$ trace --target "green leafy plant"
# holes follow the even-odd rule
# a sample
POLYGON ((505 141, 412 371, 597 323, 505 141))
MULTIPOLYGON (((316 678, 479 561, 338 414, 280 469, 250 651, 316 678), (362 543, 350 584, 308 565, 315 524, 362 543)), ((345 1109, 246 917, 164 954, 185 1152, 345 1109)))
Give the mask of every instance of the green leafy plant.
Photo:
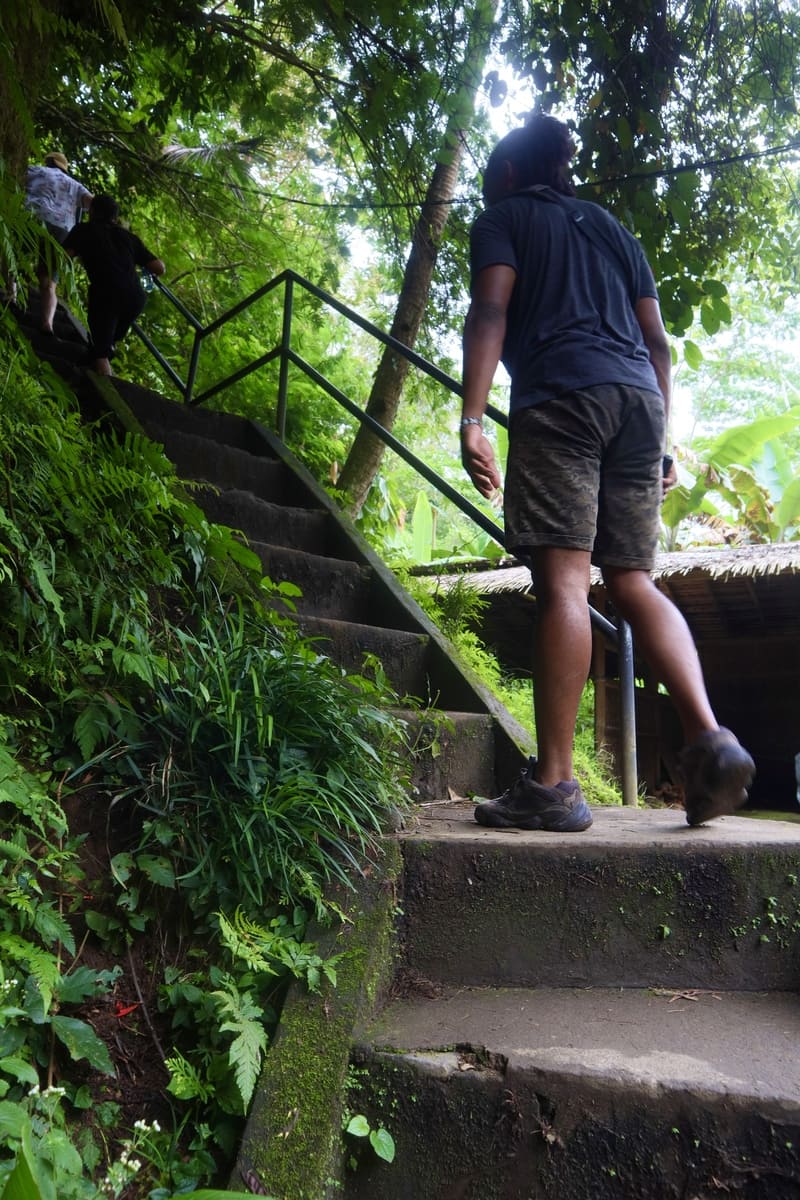
POLYGON ((177 1046, 166 1062, 172 1078, 168 1089, 181 1100, 196 1100, 234 1114, 246 1112, 252 1098, 264 1053, 277 1019, 270 999, 278 995, 290 977, 304 981, 312 990, 320 990, 323 979, 335 987, 337 956, 325 960, 317 954, 315 946, 303 939, 307 915, 296 907, 291 918, 279 913, 267 925, 256 923, 238 909, 232 920, 218 913, 220 937, 228 969, 215 965, 187 973, 168 967, 163 991, 164 1007, 172 1012, 177 1046))
POLYGON ((800 525, 800 492, 794 464, 782 448, 781 439, 796 433, 800 424, 800 405, 780 414, 761 417, 746 424, 736 425, 698 445, 696 454, 681 460, 681 475, 693 477, 690 485, 682 483, 665 497, 662 515, 671 543, 678 537, 678 527, 690 518, 716 521, 727 526, 730 536, 751 542, 763 543, 797 539, 800 525), (765 469, 765 457, 770 469, 765 469))
POLYGON ((312 988, 334 985, 337 967, 305 939, 305 900, 323 916, 337 912, 322 896, 327 879, 345 880, 379 852, 383 817, 403 797, 403 725, 387 712, 393 697, 378 671, 348 677, 269 609, 276 591, 288 603, 296 589, 262 580, 259 560, 226 529, 211 525, 179 486, 162 452, 140 437, 114 438, 87 430, 59 382, 21 350, 0 383, 0 698, 9 717, 0 739, 0 934, 5 972, 0 1010, 0 1155, 5 1173, 39 1200, 89 1198, 125 1187, 126 1163, 143 1161, 135 1186, 165 1196, 199 1187, 215 1175, 214 1155, 232 1153, 288 979, 299 978, 312 988), (85 938, 94 935, 114 954, 124 954, 143 932, 163 934, 162 915, 167 906, 190 947, 201 931, 204 945, 165 971, 162 999, 176 1039, 168 1054, 176 1119, 173 1131, 125 1132, 122 1113, 96 1101, 94 1073, 112 1069, 106 1047, 74 1009, 113 987, 117 971, 92 971, 77 961, 85 938), (71 835, 59 798, 74 787, 73 805, 107 814, 108 881, 85 885, 78 864, 81 840, 71 835), (35 1089, 57 1066, 67 1095, 48 1092, 46 1122, 35 1089), (91 1111, 80 1134, 71 1128, 74 1113, 91 1111), (70 1079, 70 1064, 79 1060, 88 1083, 70 1079), (115 1157, 112 1145, 119 1138, 132 1144, 115 1157))
POLYGON ((66 839, 66 816, 41 785, 12 758, 6 747, 0 743, 0 949, 3 965, 0 969, 0 1096, 20 1094, 4 1077, 11 1077, 17 1085, 38 1086, 41 1067, 52 1077, 55 1040, 73 1060, 86 1059, 95 1069, 113 1076, 114 1072, 106 1047, 88 1023, 61 1011, 64 1006, 75 1005, 109 990, 118 971, 97 971, 81 965, 64 971, 63 954, 76 955, 74 934, 63 914, 64 903, 76 899, 75 887, 81 878, 76 866, 76 841, 66 839))
POLYGON ((374 1129, 363 1114, 356 1114, 350 1118, 345 1128, 346 1133, 356 1138, 367 1138, 376 1156, 390 1164, 394 1159, 396 1151, 394 1140, 389 1132, 382 1125, 374 1129))
POLYGON ((176 877, 198 914, 243 907, 258 911, 274 897, 310 901, 323 913, 323 884, 334 878, 348 884, 366 855, 379 853, 378 835, 391 806, 403 803, 403 726, 386 708, 388 693, 361 676, 348 676, 293 631, 280 630, 239 600, 230 609, 211 611, 198 605, 188 613, 188 629, 171 630, 170 669, 155 685, 142 739, 110 750, 91 764, 104 763, 117 779, 116 794, 139 803, 146 820, 140 851, 172 857, 176 877))

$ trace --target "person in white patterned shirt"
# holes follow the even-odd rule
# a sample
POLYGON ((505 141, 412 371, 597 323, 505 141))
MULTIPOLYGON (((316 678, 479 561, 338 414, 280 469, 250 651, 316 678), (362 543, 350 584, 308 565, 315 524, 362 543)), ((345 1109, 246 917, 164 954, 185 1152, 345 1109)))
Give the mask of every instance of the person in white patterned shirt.
MULTIPOLYGON (((62 243, 78 219, 82 209, 88 209, 93 196, 82 184, 67 173, 68 161, 61 152, 52 152, 46 156, 44 165, 29 167, 26 177, 26 207, 42 221, 52 239, 62 243)), ((58 273, 54 258, 54 250, 50 239, 42 237, 37 273, 39 279, 41 311, 40 321, 43 332, 52 334, 54 316, 57 304, 56 288, 58 273)))

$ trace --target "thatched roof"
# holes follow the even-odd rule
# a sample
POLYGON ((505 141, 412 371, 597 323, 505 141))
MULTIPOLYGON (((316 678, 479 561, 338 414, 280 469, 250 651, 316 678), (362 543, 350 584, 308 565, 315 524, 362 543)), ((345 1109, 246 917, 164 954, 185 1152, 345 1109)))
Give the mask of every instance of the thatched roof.
MULTIPOLYGON (((653 578, 666 584, 680 577, 693 576, 710 580, 720 580, 747 577, 753 579, 785 574, 800 575, 800 541, 770 545, 757 545, 734 548, 726 547, 694 549, 657 555, 653 578)), ((501 592, 530 592, 532 588, 530 571, 515 560, 505 559, 496 567, 453 574, 449 572, 436 574, 437 583, 446 588, 459 578, 483 595, 501 592)), ((593 567, 591 574, 592 588, 603 587, 599 570, 593 567)))
MULTIPOLYGON (((697 640, 751 637, 762 637, 766 632, 796 640, 800 638, 800 542, 732 548, 705 548, 658 555, 653 577, 658 587, 679 606, 697 640)), ((495 626, 495 640, 527 639, 534 599, 530 570, 508 558, 495 568, 473 569, 459 575, 438 573, 437 586, 450 589, 459 578, 485 598, 491 607, 484 623, 495 626)), ((590 602, 604 613, 606 609, 605 590, 600 572, 592 567, 590 602)))

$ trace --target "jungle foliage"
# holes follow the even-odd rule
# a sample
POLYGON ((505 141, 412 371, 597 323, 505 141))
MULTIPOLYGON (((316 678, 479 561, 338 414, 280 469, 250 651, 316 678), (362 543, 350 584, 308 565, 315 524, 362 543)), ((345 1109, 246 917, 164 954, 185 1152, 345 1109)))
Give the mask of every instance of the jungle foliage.
MULTIPOLYGON (((288 978, 329 986, 337 969, 306 939, 307 916, 323 911, 324 884, 376 855, 379 824, 402 794, 401 729, 387 716, 381 679, 345 678, 274 615, 275 593, 231 534, 207 523, 160 454, 142 440, 82 429, 74 403, 3 325, 0 331, 0 860, 0 1130, 0 1188, 33 1200, 189 1194, 229 1155, 288 978), (177 1104, 170 1128, 132 1122, 92 1090, 109 1066, 85 1007, 115 1004, 116 975, 80 960, 93 937, 128 964, 136 935, 155 930, 168 906, 184 939, 159 991, 159 1028, 169 1030, 166 1081, 177 1104), (86 880, 67 809, 76 804, 108 821, 108 881, 86 880), (67 1063, 83 1065, 88 1078, 67 1077, 67 1063), (243 849, 241 869, 230 860, 233 841, 243 849)), ((631 4, 506 0, 495 8, 483 69, 464 74, 473 6, 236 0, 229 3, 37 0, 0 7, 0 267, 25 285, 39 235, 19 191, 27 163, 58 147, 90 190, 114 192, 137 233, 167 261, 169 286, 207 324, 288 264, 389 328, 431 179, 446 159, 446 131, 458 129, 460 164, 416 345, 450 370, 465 304, 466 231, 479 206, 479 176, 498 117, 508 129, 532 106, 570 118, 577 133, 580 194, 608 205, 641 239, 659 277, 664 312, 687 372, 703 370, 697 346, 729 324, 742 295, 757 279, 778 306, 797 288, 797 79, 799 10, 794 0, 636 0, 631 4), (511 99, 517 83, 530 85, 530 100, 511 99)), ((787 390, 771 411, 749 410, 683 456, 684 483, 664 509, 673 534, 692 512, 744 527, 751 538, 797 537, 796 400, 787 390)), ((398 558, 485 553, 486 544, 395 464, 375 478, 361 523, 398 558)), ((301 351, 355 399, 367 401, 377 358, 361 339, 310 302, 297 311, 301 351)), ((288 437, 320 478, 334 484, 353 438, 353 425, 307 381, 293 381, 288 437)), ((460 479, 450 395, 409 377, 396 429, 454 481, 460 479)), ((211 346, 203 370, 216 379, 278 341, 281 312, 266 304, 211 346)), ((147 325, 178 366, 186 361, 189 332, 157 295, 151 297, 147 325)), ((264 420, 273 412, 275 379, 266 374, 243 383, 225 403, 264 420)), ((119 369, 145 383, 158 379, 150 360, 131 342, 119 369)), ((62 286, 79 303, 79 275, 62 286)), ((460 631, 463 654, 480 653, 460 631)))
MULTIPOLYGON (((435 268, 417 347, 437 359, 458 333, 465 306, 466 230, 478 208, 479 172, 498 123, 510 128, 533 106, 569 117, 579 145, 576 174, 582 195, 608 205, 640 237, 655 269, 668 328, 680 340, 698 317, 709 334, 730 322, 733 267, 745 281, 767 281, 776 304, 796 290, 799 230, 796 198, 798 9, 794 0, 752 0, 746 5, 695 0, 593 5, 506 0, 496 6, 486 39, 483 73, 466 51, 476 6, 298 5, 256 0, 211 7, 195 1, 154 6, 102 0, 100 23, 72 0, 37 0, 30 6, 11 6, 0 17, 0 45, 15 101, 25 110, 0 147, 9 182, 18 177, 28 155, 57 142, 92 189, 116 191, 135 227, 168 261, 168 280, 203 322, 211 319, 287 264, 354 301, 389 328, 429 189, 450 128, 459 130, 464 159, 445 228, 435 247, 435 268), (352 261, 367 243, 374 256, 369 266, 352 261)), ((308 387, 296 410, 319 477, 338 478, 356 430, 308 387)), ((326 318, 310 310, 307 326, 313 342, 323 338, 322 368, 333 358, 361 404, 370 396, 376 353, 363 360, 351 334, 325 339, 326 318)), ((441 389, 407 384, 399 418, 415 444, 425 444, 430 429, 450 429, 455 404, 441 389)), ((253 348, 273 343, 279 315, 264 311, 213 352, 231 370, 253 348)), ((154 320, 178 362, 186 350, 186 331, 154 304, 154 320)), ((262 408, 273 382, 248 385, 230 403, 262 408)), ((364 517, 372 526, 381 498, 372 497, 364 517)), ((411 510, 415 498, 406 489, 395 508, 411 510)), ((146 377, 152 367, 137 357, 136 370, 146 377)), ((394 461, 382 478, 391 491, 394 461)), ((445 455, 455 458, 452 436, 445 455)))
POLYGON ((323 960, 304 933, 310 916, 322 919, 336 911, 324 890, 332 880, 347 887, 380 853, 380 830, 406 795, 403 727, 388 711, 395 698, 378 678, 346 675, 297 634, 294 623, 280 614, 297 590, 262 578, 258 559, 225 528, 210 524, 177 480, 161 450, 143 438, 84 425, 73 396, 5 328, 7 356, 0 385, 0 1089, 0 1191, 48 1200, 111 1195, 167 1197, 210 1179, 234 1147, 288 978, 300 978, 313 990, 336 982, 336 958, 323 960), (103 1099, 102 1078, 116 1075, 105 1044, 87 1018, 87 1007, 112 1021, 141 1008, 174 1104, 170 1129, 122 1116, 118 1099, 103 1099), (132 950, 144 938, 152 948, 162 1043, 143 997, 126 1004, 116 989, 123 968, 136 981, 132 950), (90 879, 80 846, 87 835, 99 840, 100 870, 90 879), (86 945, 105 947, 111 970, 86 964, 86 945))

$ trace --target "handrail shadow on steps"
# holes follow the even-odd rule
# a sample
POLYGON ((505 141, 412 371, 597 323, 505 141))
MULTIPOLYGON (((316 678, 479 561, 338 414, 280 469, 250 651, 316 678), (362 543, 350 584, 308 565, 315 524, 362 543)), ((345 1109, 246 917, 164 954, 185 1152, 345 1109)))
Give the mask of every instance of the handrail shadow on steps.
MULTIPOLYGON (((285 438, 289 367, 292 363, 323 391, 374 434, 503 548, 505 544, 504 530, 450 484, 375 419, 291 348, 295 285, 334 310, 458 397, 462 395, 461 383, 329 293, 288 268, 204 327, 175 293, 159 279, 154 279, 155 285, 195 331, 185 381, 179 375, 139 323, 132 327, 188 405, 201 405, 273 361, 279 361, 279 382, 275 429, 282 442, 285 438), (202 345, 205 339, 267 295, 284 287, 281 338, 276 346, 196 395, 195 386, 202 345)), ((636 806, 638 797, 636 748, 634 659, 631 629, 622 619, 616 626, 590 605, 591 622, 617 650, 621 709, 621 781, 624 806, 636 806)), ((490 403, 485 414, 498 424, 508 428, 508 417, 490 403)))

